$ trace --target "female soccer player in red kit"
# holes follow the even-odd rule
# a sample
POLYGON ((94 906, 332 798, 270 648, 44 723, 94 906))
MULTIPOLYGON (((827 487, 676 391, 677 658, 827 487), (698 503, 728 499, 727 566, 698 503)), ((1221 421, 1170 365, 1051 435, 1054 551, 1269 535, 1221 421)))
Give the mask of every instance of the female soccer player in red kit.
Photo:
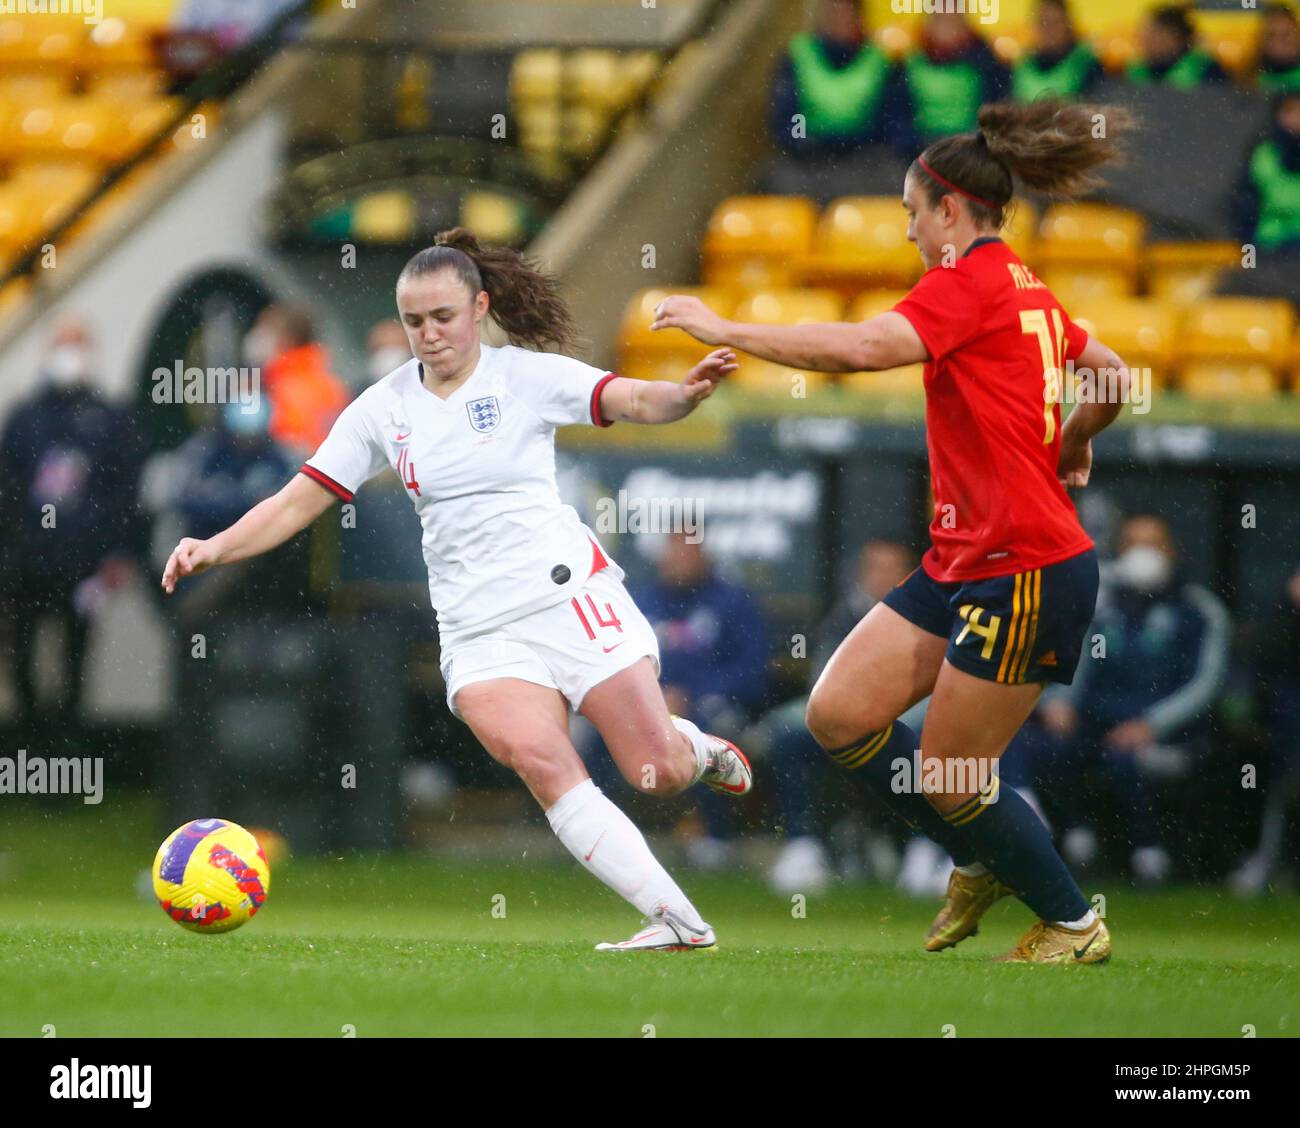
POLYGON ((856 626, 827 665, 808 702, 807 724, 820 745, 916 828, 947 849, 956 863, 945 904, 925 939, 928 951, 945 949, 973 934, 984 911, 1003 895, 1017 895, 1039 918, 1006 958, 1020 962, 1097 963, 1110 957, 1110 935, 1057 855, 1048 830, 1013 788, 999 788, 995 770, 965 783, 955 764, 993 765, 1032 711, 1047 681, 1070 683, 1096 606, 1097 558, 1065 489, 1087 485, 1092 459, 1090 440, 1114 420, 1127 396, 1128 373, 1118 355, 1074 324, 1058 301, 998 236, 1013 196, 1013 175, 1033 190, 1068 199, 1096 185, 1094 169, 1117 155, 1116 139, 1132 124, 1121 110, 1041 102, 983 106, 977 132, 947 137, 926 148, 907 173, 902 201, 927 272, 896 308, 862 324, 749 325, 724 321, 695 298, 671 296, 658 309, 654 328, 681 327, 705 343, 728 345, 793 368, 838 372, 880 370, 924 362, 927 440, 935 508, 931 547, 919 567, 856 626), (893 792, 896 758, 911 762, 918 747, 929 794, 893 792), (1067 361, 1080 381, 1076 406, 1062 427, 1059 401, 1067 361), (932 698, 920 740, 896 719, 926 695, 932 698))

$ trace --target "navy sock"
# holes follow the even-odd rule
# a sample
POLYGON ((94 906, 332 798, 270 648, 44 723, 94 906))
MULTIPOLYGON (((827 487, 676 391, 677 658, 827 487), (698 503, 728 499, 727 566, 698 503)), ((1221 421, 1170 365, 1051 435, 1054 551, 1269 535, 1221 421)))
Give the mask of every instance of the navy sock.
POLYGON ((836 763, 850 771, 895 814, 915 832, 933 840, 949 853, 956 866, 971 865, 978 859, 963 835, 950 825, 931 805, 916 786, 900 792, 894 789, 895 761, 901 757, 912 765, 919 741, 914 732, 898 720, 885 729, 867 736, 842 749, 828 753, 836 763))
POLYGON ((1014 890, 1021 901, 1042 919, 1050 921, 1072 921, 1084 917, 1090 906, 1056 850, 1049 832, 1036 813, 1013 788, 1001 786, 997 776, 983 791, 943 817, 1001 882, 1014 890))

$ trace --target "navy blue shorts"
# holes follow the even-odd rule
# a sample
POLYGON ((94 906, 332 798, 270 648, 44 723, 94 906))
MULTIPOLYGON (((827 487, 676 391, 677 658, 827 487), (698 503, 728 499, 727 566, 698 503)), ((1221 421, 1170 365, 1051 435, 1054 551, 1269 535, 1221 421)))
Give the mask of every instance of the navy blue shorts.
POLYGON ((1010 575, 965 582, 938 583, 918 567, 886 596, 883 602, 919 628, 950 640, 945 656, 952 665, 974 676, 1005 684, 1072 681, 1095 610, 1098 587, 1098 564, 1095 550, 1088 551, 1046 567, 1010 575))

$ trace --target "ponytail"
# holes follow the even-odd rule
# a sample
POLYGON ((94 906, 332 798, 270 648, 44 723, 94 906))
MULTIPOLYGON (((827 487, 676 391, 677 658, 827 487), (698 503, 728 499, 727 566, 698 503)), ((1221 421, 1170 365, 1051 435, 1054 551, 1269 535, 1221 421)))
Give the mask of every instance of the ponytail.
POLYGON ((490 312, 512 344, 538 349, 550 344, 566 351, 575 345, 576 326, 554 278, 520 253, 510 248, 481 246, 473 233, 463 226, 437 234, 434 245, 419 252, 408 261, 398 278, 398 284, 407 279, 447 269, 454 271, 474 295, 485 290, 490 297, 490 312))
POLYGON ((948 136, 926 148, 908 173, 919 178, 932 205, 952 190, 967 199, 974 218, 1001 229, 1015 191, 1014 180, 1017 176, 1026 188, 1059 199, 1072 199, 1099 186, 1103 180, 1095 171, 1099 166, 1124 159, 1120 141, 1135 125, 1131 113, 1120 107, 1079 105, 1049 98, 1028 103, 1004 102, 982 106, 978 115, 979 132, 948 136))

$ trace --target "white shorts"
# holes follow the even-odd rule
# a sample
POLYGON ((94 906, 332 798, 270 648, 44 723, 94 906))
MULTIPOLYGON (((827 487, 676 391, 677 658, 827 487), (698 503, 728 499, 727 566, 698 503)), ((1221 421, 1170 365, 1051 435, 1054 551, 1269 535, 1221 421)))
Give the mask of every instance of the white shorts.
POLYGON ((574 598, 532 613, 520 619, 444 645, 439 665, 447 688, 447 704, 454 716, 463 720, 455 705, 456 693, 471 683, 500 678, 517 678, 560 691, 576 712, 589 689, 648 655, 659 676, 659 647, 654 631, 620 580, 604 569, 592 575, 574 598))

